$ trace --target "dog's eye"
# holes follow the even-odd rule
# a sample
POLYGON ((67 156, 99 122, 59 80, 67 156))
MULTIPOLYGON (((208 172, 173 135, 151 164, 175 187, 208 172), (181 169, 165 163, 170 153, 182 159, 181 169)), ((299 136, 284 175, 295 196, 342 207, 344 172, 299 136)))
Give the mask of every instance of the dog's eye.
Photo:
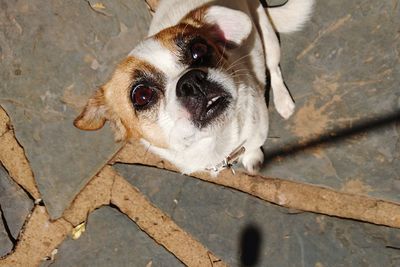
POLYGON ((131 99, 135 108, 145 108, 148 104, 152 102, 153 99, 155 94, 155 90, 153 88, 143 85, 138 85, 133 88, 133 89, 131 93, 131 99))
POLYGON ((199 42, 195 42, 191 47, 191 55, 193 59, 193 60, 197 60, 205 56, 208 52, 208 47, 206 44, 199 42))

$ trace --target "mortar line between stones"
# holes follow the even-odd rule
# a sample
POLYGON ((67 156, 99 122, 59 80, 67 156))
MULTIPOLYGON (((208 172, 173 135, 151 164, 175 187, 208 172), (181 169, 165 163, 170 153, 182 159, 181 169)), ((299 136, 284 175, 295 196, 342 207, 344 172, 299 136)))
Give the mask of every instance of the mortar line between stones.
MULTIPOLYGON (((3 165, 5 170, 8 174, 8 175, 12 181, 13 181, 18 185, 20 189, 24 191, 30 200, 34 203, 36 203, 37 199, 36 199, 32 196, 31 192, 30 192, 23 186, 14 179, 10 173, 6 165, 0 160, 0 164, 3 165)), ((0 137, 1 139, 1 135, 0 137)))
POLYGON ((9 227, 7 221, 5 217, 5 214, 2 208, 1 203, 0 206, 1 219, 4 226, 4 228, 8 237, 9 238, 13 245, 13 249, 14 249, 17 243, 17 239, 13 237, 13 236, 9 227))
MULTIPOLYGON (((195 173, 190 176, 208 182, 235 189, 264 200, 284 207, 342 218, 358 220, 379 225, 384 225, 396 228, 400 228, 400 204, 386 200, 378 199, 369 196, 346 193, 320 186, 307 184, 284 179, 266 177, 258 175, 251 176, 243 172, 238 172, 234 176, 228 171, 223 171, 216 177, 212 177, 204 173, 195 173)), ((161 159, 155 155, 150 155, 144 159, 142 158, 144 147, 137 143, 131 143, 115 157, 114 162, 133 164, 146 165, 177 172, 177 169, 170 163, 161 159)))
MULTIPOLYGON (((31 199, 35 202, 38 200, 42 201, 41 199, 41 195, 39 191, 31 168, 30 163, 23 147, 16 137, 10 118, 6 111, 0 106, 0 117, 6 118, 7 122, 7 126, 8 130, 4 132, 0 138, 0 143, 6 141, 7 134, 9 134, 14 144, 18 149, 13 150, 13 144, 9 144, 7 148, 11 148, 10 152, 13 159, 26 160, 27 165, 24 169, 27 176, 21 177, 14 177, 11 172, 16 172, 15 175, 22 174, 15 170, 11 170, 10 166, 8 166, 7 161, 4 157, 3 153, 0 153, 0 161, 7 171, 10 177, 14 182, 18 184, 21 189, 26 192, 30 199, 31 199), (19 154, 19 158, 15 155, 19 154), (26 183, 22 183, 23 180, 26 183), (37 197, 35 200, 35 196, 37 197)), ((23 162, 19 162, 21 166, 24 166, 23 162)))

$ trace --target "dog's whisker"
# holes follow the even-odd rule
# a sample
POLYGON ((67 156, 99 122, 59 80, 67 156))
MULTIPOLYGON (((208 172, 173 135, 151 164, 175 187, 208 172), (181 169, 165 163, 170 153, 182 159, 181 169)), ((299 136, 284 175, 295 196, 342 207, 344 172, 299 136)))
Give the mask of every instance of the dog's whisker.
POLYGON ((230 65, 227 69, 227 71, 228 71, 233 68, 240 64, 242 64, 245 59, 250 56, 251 56, 251 53, 248 54, 243 56, 237 59, 233 62, 230 65))
POLYGON ((179 33, 178 35, 181 37, 183 37, 186 30, 189 25, 187 22, 184 27, 179 33))
POLYGON ((251 53, 247 53, 249 54, 246 54, 240 57, 233 62, 231 63, 234 64, 239 61, 242 60, 251 55, 251 53))
POLYGON ((221 61, 223 60, 223 55, 224 57, 226 47, 226 43, 224 43, 223 49, 219 60, 216 65, 219 66, 221 61))
POLYGON ((244 69, 239 69, 233 70, 234 75, 236 73, 249 73, 249 70, 246 68, 242 68, 244 69))
POLYGON ((253 77, 249 74, 240 74, 232 76, 233 79, 244 77, 251 77, 249 78, 253 77))
POLYGON ((150 148, 151 148, 151 144, 149 142, 148 144, 145 151, 145 158, 149 152, 150 148))

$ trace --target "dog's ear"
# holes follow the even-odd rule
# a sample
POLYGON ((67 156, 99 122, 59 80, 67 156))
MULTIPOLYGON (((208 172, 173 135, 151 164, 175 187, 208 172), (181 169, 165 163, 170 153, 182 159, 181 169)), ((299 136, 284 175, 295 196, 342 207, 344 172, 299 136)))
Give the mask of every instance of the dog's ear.
POLYGON ((95 93, 88 101, 82 112, 74 121, 74 126, 82 130, 94 131, 102 128, 107 120, 110 122, 110 125, 114 133, 115 139, 117 142, 125 140, 129 137, 127 130, 120 119, 113 115, 107 108, 104 93, 104 89, 100 87, 95 93))
POLYGON ((106 113, 107 109, 105 103, 104 91, 102 87, 95 92, 94 96, 89 99, 81 114, 74 120, 74 126, 82 130, 97 130, 103 127, 106 121, 106 113))
POLYGON ((219 38, 236 45, 240 45, 250 34, 252 30, 252 22, 250 18, 244 13, 240 11, 220 6, 211 6, 206 9, 204 15, 203 20, 208 24, 213 25, 218 27, 219 33, 218 31, 219 38))

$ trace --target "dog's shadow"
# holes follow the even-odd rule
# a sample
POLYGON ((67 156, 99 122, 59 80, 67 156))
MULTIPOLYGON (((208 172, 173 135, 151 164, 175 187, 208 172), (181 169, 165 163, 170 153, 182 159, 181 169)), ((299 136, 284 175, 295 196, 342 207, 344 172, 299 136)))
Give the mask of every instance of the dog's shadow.
POLYGON ((322 145, 331 145, 359 134, 378 130, 389 125, 400 125, 400 110, 399 110, 389 114, 380 115, 370 118, 362 119, 357 122, 353 122, 351 127, 347 127, 337 128, 334 130, 321 135, 315 138, 300 142, 294 141, 293 143, 285 144, 283 148, 281 147, 274 149, 264 149, 264 156, 265 158, 263 168, 265 168, 268 164, 273 162, 277 158, 282 158, 295 155, 305 150, 322 145))
POLYGON ((239 257, 241 266, 245 267, 249 267, 256 266, 260 259, 261 250, 262 244, 262 236, 261 229, 255 224, 248 224, 241 232, 239 247, 239 257))

